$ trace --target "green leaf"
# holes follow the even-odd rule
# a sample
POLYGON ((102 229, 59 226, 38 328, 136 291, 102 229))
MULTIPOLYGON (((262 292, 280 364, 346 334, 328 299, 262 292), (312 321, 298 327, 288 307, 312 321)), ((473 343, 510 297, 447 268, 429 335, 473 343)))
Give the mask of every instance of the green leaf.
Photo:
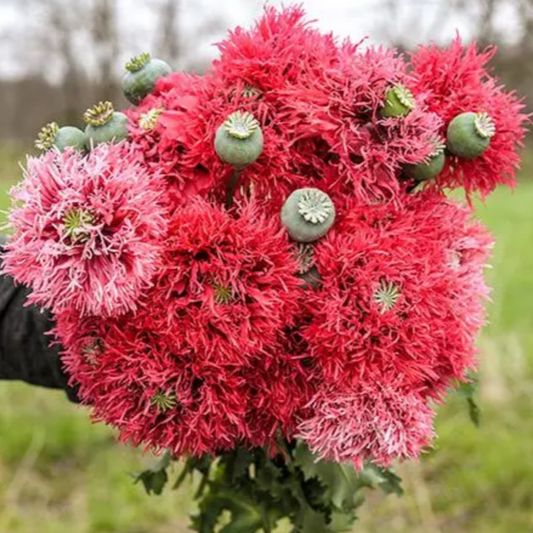
POLYGON ((220 533, 254 533, 263 526, 263 511, 258 503, 254 501, 252 497, 242 491, 236 490, 232 490, 228 486, 220 484, 211 484, 209 496, 205 497, 200 507, 201 513, 195 517, 195 525, 201 533, 209 533, 215 530, 220 516, 224 510, 228 510, 231 514, 231 522, 220 529, 220 533))
POLYGON ((157 495, 161 494, 168 480, 168 475, 166 470, 153 471, 151 470, 146 470, 138 475, 135 480, 135 483, 142 482, 147 494, 153 493, 157 495))
POLYGON ((469 417, 476 427, 479 427, 481 422, 481 410, 479 406, 474 398, 468 398, 467 401, 469 413, 469 417))
POLYGON ((252 453, 246 449, 239 447, 228 455, 227 466, 226 468, 232 483, 236 482, 238 478, 248 475, 248 467, 254 462, 254 457, 252 453))
POLYGON ((457 390, 458 394, 466 399, 468 409, 469 417, 476 427, 479 427, 481 420, 481 410, 476 401, 476 396, 479 385, 478 379, 470 375, 467 376, 468 382, 462 382, 457 390))
POLYGON ((302 506, 296 516, 294 521, 295 531, 299 533, 325 533, 329 531, 325 516, 321 513, 317 512, 308 506, 302 506))
POLYGON ((336 508, 341 509, 346 507, 351 508, 354 504, 356 493, 362 486, 358 479, 357 473, 354 467, 349 464, 344 464, 321 460, 317 460, 305 444, 300 442, 296 449, 294 457, 294 462, 302 471, 306 480, 311 479, 316 477, 325 488, 325 494, 336 508))
POLYGON ((136 476, 134 483, 142 482, 145 489, 148 494, 153 494, 160 495, 168 481, 167 469, 171 463, 172 459, 172 456, 169 450, 165 450, 165 451, 153 466, 149 469, 142 472, 136 476))
POLYGON ((360 471, 359 477, 361 484, 370 488, 380 488, 387 494, 396 494, 400 497, 404 492, 401 486, 401 478, 395 474, 392 470, 377 466, 373 464, 367 464, 361 472, 360 471))
MULTIPOLYGON (((188 457, 181 471, 172 488, 176 489, 180 487, 188 476, 192 476, 195 470, 199 472, 203 477, 203 479, 208 478, 214 460, 210 455, 205 455, 198 458, 196 457, 188 457)), ((202 494, 197 491, 198 495, 202 494)))
POLYGON ((224 509, 224 502, 215 494, 209 494, 203 498, 203 499, 199 506, 199 514, 191 516, 191 529, 192 529, 201 533, 213 533, 217 526, 219 518, 224 509))
MULTIPOLYGON (((347 532, 352 531, 353 524, 356 520, 355 510, 349 511, 340 511, 334 510, 331 516, 330 522, 328 526, 328 531, 331 531, 332 533, 343 532, 347 532)), ((361 495, 361 504, 363 499, 361 495)))
POLYGON ((192 518, 192 528, 201 533, 255 533, 259 531, 271 533, 280 519, 289 519, 293 525, 293 533, 337 533, 349 531, 356 518, 356 509, 363 501, 362 487, 382 488, 386 492, 401 493, 400 479, 390 471, 370 464, 359 474, 351 464, 340 464, 328 461, 318 461, 303 442, 287 442, 286 453, 271 457, 266 450, 257 448, 253 450, 237 449, 209 460, 209 467, 189 461, 185 464, 189 472, 198 472, 201 467, 205 489, 200 496, 199 513, 192 518))

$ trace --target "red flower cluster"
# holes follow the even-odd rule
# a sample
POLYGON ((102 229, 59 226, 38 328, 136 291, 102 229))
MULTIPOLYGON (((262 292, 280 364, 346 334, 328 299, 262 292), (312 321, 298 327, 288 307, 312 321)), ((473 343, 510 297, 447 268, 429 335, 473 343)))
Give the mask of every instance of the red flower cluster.
POLYGON ((309 292, 306 302, 311 319, 301 333, 308 344, 310 357, 319 365, 324 384, 312 401, 314 416, 302 422, 300 434, 318 454, 338 460, 351 458, 370 459, 387 464, 392 458, 413 455, 432 436, 428 400, 440 398, 451 381, 463 379, 465 370, 475 368, 475 339, 484 319, 482 300, 487 294, 483 273, 492 241, 482 225, 470 223, 470 211, 430 191, 403 197, 400 205, 382 204, 352 207, 338 226, 317 245, 315 254, 316 266, 321 275, 321 287, 309 292))
POLYGON ((465 369, 474 366, 474 342, 484 316, 481 298, 488 294, 482 278, 492 241, 480 224, 469 223, 470 211, 430 191, 404 196, 400 205, 376 204, 369 206, 354 205, 332 231, 316 245, 315 262, 321 277, 320 287, 309 293, 306 299, 313 320, 301 331, 309 346, 310 354, 319 363, 328 382, 355 383, 392 370, 396 380, 425 394, 431 394, 439 390, 452 378, 460 379, 465 369))
POLYGON ((487 70, 487 64, 496 52, 495 47, 490 47, 481 52, 476 49, 475 43, 465 46, 461 43, 461 39, 457 37, 447 49, 439 49, 435 45, 421 46, 411 55, 411 85, 415 94, 424 96, 428 109, 438 114, 443 120, 442 135, 452 119, 460 113, 468 111, 489 113, 494 123, 496 132, 487 150, 482 156, 471 161, 455 157, 449 159, 445 169, 437 178, 438 186, 451 188, 464 187, 467 193, 479 191, 484 195, 491 193, 498 184, 513 186, 515 182, 515 173, 520 161, 517 147, 521 145, 525 132, 524 125, 528 117, 523 113, 524 105, 513 92, 508 93, 487 70))
POLYGON ((485 70, 491 52, 479 53, 456 40, 447 51, 425 46, 413 53, 410 63, 396 51, 337 41, 307 26, 299 7, 278 11, 270 7, 252 30, 236 29, 220 46, 221 56, 204 77, 175 73, 159 80, 154 91, 128 112, 130 136, 123 144, 98 146, 87 155, 53 151, 29 162, 24 183, 13 192, 17 202, 10 218, 15 232, 5 260, 6 271, 33 288, 32 299, 54 309, 66 367, 95 417, 118 428, 122 439, 178 453, 215 453, 238 445, 276 447, 279 438, 303 438, 319 456, 361 464, 369 459, 385 465, 395 458, 416 456, 433 438, 431 401, 442 399, 446 389, 475 367, 475 339, 484 320, 483 300, 488 296, 482 273, 493 241, 482 226, 471 221, 471 209, 447 199, 442 189, 458 187, 487 194, 499 183, 512 183, 526 118, 515 95, 506 93, 485 70), (459 131, 459 142, 472 142, 484 152, 468 160, 443 150, 450 121, 465 111, 482 121, 459 131), (234 152, 242 158, 252 134, 260 147, 251 164, 226 164, 215 143, 233 128, 234 152), (406 169, 430 164, 436 156, 446 159, 444 170, 422 188, 406 169), (303 242, 291 242, 285 225, 294 224, 292 239, 307 225, 303 242), (300 193, 290 208, 286 199, 300 193))
POLYGON ((302 294, 295 255, 287 237, 274 220, 267 220, 251 205, 243 206, 237 218, 203 200, 196 200, 171 216, 164 262, 146 296, 143 308, 135 313, 104 321, 63 314, 59 316, 57 331, 67 349, 65 363, 80 385, 81 396, 94 406, 95 416, 119 427, 123 438, 169 448, 176 453, 202 453, 231 448, 242 442, 260 445, 271 442, 279 427, 294 427, 294 415, 304 399, 310 399, 309 375, 300 358, 287 350, 285 334, 294 324, 302 294))

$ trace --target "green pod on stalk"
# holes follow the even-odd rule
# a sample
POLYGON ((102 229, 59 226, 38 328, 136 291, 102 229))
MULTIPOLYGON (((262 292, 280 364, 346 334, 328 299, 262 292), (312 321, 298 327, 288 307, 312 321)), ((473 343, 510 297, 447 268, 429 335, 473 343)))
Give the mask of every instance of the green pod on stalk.
POLYGON ((418 182, 427 181, 433 179, 440 174, 444 167, 446 159, 445 152, 445 143, 439 136, 435 135, 432 139, 433 145, 434 147, 427 159, 419 163, 406 165, 404 169, 405 175, 418 182))
POLYGON ((395 84, 386 91, 384 103, 380 111, 381 116, 385 118, 394 117, 400 117, 408 115, 416 106, 416 102, 414 96, 411 91, 401 84, 395 84))
POLYGON ((330 196, 318 189, 314 188, 303 188, 295 191, 288 197, 281 210, 281 221, 292 239, 297 242, 304 243, 308 243, 316 241, 325 235, 333 225, 335 218, 335 208, 330 196))
POLYGON ((465 159, 474 159, 480 156, 486 151, 490 144, 491 139, 496 132, 495 123, 487 113, 481 113, 465 112, 455 117, 450 123, 447 130, 447 147, 450 153, 465 159))
POLYGON ((42 128, 34 145, 39 149, 45 151, 54 147, 62 152, 69 147, 77 151, 85 150, 87 145, 87 139, 83 131, 75 127, 70 126, 60 127, 55 122, 51 122, 42 128))
POLYGON ((100 102, 86 111, 84 115, 84 119, 87 124, 85 131, 88 146, 108 142, 118 143, 128 136, 128 131, 127 127, 128 119, 123 113, 115 112, 111 102, 100 102))
POLYGON ((152 92, 158 79, 167 76, 172 72, 172 68, 164 61, 159 59, 151 58, 150 54, 145 52, 133 58, 125 65, 127 72, 122 81, 123 90, 124 94, 129 101, 137 106, 146 96, 152 92))
POLYGON ((258 122, 251 113, 238 111, 228 116, 226 120, 218 129, 215 136, 215 151, 221 160, 238 168, 244 167, 256 161, 263 150, 263 136, 261 128, 258 122))

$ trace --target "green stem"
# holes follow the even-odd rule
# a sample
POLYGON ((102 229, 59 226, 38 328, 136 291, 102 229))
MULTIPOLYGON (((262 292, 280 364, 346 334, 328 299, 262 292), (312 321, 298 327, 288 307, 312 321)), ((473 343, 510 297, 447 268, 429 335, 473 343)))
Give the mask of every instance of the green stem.
POLYGON ((236 187, 242 173, 243 168, 239 167, 234 167, 234 170, 227 184, 226 193, 226 200, 225 205, 226 209, 230 209, 233 205, 233 200, 235 192, 236 187))

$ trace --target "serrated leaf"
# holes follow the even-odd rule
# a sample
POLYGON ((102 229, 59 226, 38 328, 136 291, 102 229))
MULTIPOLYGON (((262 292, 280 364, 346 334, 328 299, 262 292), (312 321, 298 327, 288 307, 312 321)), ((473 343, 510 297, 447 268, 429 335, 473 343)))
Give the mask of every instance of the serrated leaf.
POLYGON ((171 463, 172 459, 172 456, 169 450, 166 450, 157 460, 152 467, 142 472, 136 476, 134 483, 142 482, 145 489, 148 494, 152 494, 160 495, 168 481, 167 469, 171 463))
POLYGON ((401 478, 395 474, 392 470, 377 466, 373 464, 367 464, 360 473, 359 476, 361 483, 370 488, 380 488, 387 494, 396 494, 400 496, 403 495, 403 489, 401 486, 401 478))
POLYGON ((220 516, 224 509, 224 502, 216 495, 208 494, 202 501, 199 507, 199 514, 191 516, 191 529, 200 533, 214 533, 216 529, 220 516))
POLYGON ((138 475, 135 480, 135 483, 142 482, 147 494, 151 494, 160 495, 162 492, 168 480, 168 475, 165 469, 156 471, 147 470, 138 475))
POLYGON ((328 533, 328 527, 324 515, 315 511, 310 506, 303 506, 297 515, 294 522, 295 529, 293 530, 299 533, 328 533))
MULTIPOLYGON (((196 457, 191 457, 187 458, 179 475, 172 488, 175 489, 179 488, 188 476, 192 476, 195 471, 197 471, 206 479, 209 475, 210 470, 214 460, 211 456, 204 455, 198 458, 196 457)), ((197 491, 198 496, 202 494, 197 491)))
POLYGON ((238 478, 244 476, 248 473, 248 467, 252 464, 254 460, 254 455, 244 448, 238 448, 233 452, 232 452, 227 463, 227 469, 231 479, 232 483, 235 483, 238 478))
POLYGON ((267 458, 256 467, 255 478, 255 482, 258 488, 259 489, 266 492, 271 492, 278 489, 280 484, 280 477, 281 473, 279 469, 273 464, 271 460, 267 458))
POLYGON ((325 496, 329 498, 334 506, 340 509, 353 507, 356 493, 361 487, 356 470, 351 464, 344 464, 321 460, 317 460, 305 444, 300 442, 296 449, 294 457, 294 462, 303 472, 305 479, 310 479, 316 477, 325 488, 325 496))
MULTIPOLYGON (((331 516, 330 524, 329 522, 328 526, 328 530, 332 533, 336 533, 347 532, 352 531, 352 527, 356 519, 355 511, 338 511, 334 510, 331 516)), ((361 495, 361 504, 364 498, 361 495)))
POLYGON ((231 523, 221 528, 221 533, 253 533, 262 527, 263 522, 261 510, 260 506, 250 497, 242 492, 229 492, 227 489, 221 497, 225 508, 231 512, 231 523))
POLYGON ((217 530, 219 518, 225 510, 230 512, 231 518, 229 523, 220 528, 219 533, 254 533, 261 529, 270 530, 269 525, 274 523, 279 517, 274 510, 268 509, 264 503, 256 501, 250 494, 233 486, 222 483, 212 482, 209 488, 209 494, 204 497, 200 505, 200 513, 193 518, 193 525, 196 531, 203 533, 210 533, 217 530))
POLYGON ((262 528, 263 521, 261 516, 257 516, 248 514, 244 515, 239 515, 235 518, 232 513, 231 522, 220 529, 220 533, 255 533, 262 528))

